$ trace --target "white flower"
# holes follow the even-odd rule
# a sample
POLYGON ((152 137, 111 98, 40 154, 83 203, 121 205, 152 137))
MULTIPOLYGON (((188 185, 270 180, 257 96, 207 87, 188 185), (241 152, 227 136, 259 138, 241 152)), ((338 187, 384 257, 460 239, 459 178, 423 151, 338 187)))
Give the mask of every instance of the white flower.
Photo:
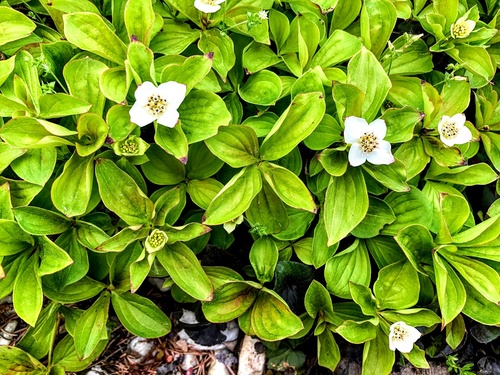
POLYGON ((156 252, 160 250, 164 247, 168 240, 168 237, 166 233, 160 230, 156 229, 154 229, 147 238, 145 242, 145 246, 146 250, 148 253, 152 253, 156 252))
POLYGON ((219 4, 223 3, 226 0, 195 0, 194 5, 197 9, 205 13, 214 13, 218 11, 221 7, 219 4))
POLYGON ((387 141, 383 140, 386 134, 386 125, 384 120, 378 119, 369 124, 365 119, 359 118, 354 116, 346 117, 345 123, 344 138, 346 143, 351 144, 348 156, 349 162, 352 166, 359 166, 368 160, 371 164, 391 164, 395 160, 391 152, 391 144, 387 141))
POLYGON ((467 21, 466 16, 463 16, 458 19, 455 23, 451 25, 450 31, 452 38, 464 38, 469 36, 470 34, 474 29, 476 25, 476 22, 472 20, 468 20, 467 21))
POLYGON ((229 234, 233 232, 235 230, 236 226, 242 223, 244 219, 243 215, 241 215, 236 218, 230 221, 223 224, 223 227, 226 231, 229 234))
POLYGON ((409 353, 413 348, 413 344, 421 337, 421 333, 416 328, 412 327, 401 321, 395 323, 390 326, 389 341, 389 348, 395 352, 396 349, 403 353, 409 353))
POLYGON ((447 116, 443 116, 440 121, 438 125, 438 132, 439 132, 441 141, 447 146, 453 146, 456 144, 463 144, 472 141, 472 134, 470 130, 464 125, 466 120, 465 115, 460 113, 461 114, 456 114, 451 117, 447 116))
POLYGON ((152 82, 145 82, 138 86, 135 92, 136 101, 129 112, 131 121, 141 127, 147 125, 155 120, 160 124, 171 128, 175 126, 179 118, 178 108, 184 99, 186 92, 186 85, 172 81, 160 84, 157 88, 152 82))
POLYGON ((262 20, 264 20, 268 19, 268 12, 264 10, 260 10, 258 13, 258 17, 262 20))

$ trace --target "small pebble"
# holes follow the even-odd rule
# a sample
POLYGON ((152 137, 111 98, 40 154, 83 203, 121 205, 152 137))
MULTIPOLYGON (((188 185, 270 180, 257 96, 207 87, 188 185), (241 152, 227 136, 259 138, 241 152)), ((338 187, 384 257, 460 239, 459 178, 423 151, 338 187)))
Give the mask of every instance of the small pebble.
POLYGON ((107 375, 107 372, 103 370, 100 366, 94 366, 85 374, 88 375, 107 375))
POLYGON ((260 375, 264 373, 266 361, 265 353, 260 353, 255 350, 255 345, 261 341, 257 339, 253 339, 251 336, 246 335, 243 340, 240 352, 239 357, 238 375, 260 375))
POLYGON ((0 334, 0 346, 6 346, 10 345, 11 341, 16 336, 10 333, 13 333, 16 329, 18 324, 18 320, 11 320, 4 326, 2 331, 0 334))
POLYGON ((147 339, 139 337, 136 337, 130 341, 128 345, 127 352, 136 358, 131 360, 137 363, 140 362, 151 352, 154 347, 154 342, 150 341, 147 339))

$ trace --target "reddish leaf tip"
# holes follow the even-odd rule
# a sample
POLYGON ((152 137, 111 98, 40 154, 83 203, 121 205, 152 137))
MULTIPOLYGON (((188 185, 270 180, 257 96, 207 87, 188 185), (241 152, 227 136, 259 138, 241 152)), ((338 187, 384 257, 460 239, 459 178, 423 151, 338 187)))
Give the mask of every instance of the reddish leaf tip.
POLYGON ((186 165, 188 160, 188 157, 186 156, 182 156, 184 157, 179 158, 179 160, 182 164, 186 165))
POLYGON ((208 59, 212 60, 214 55, 214 52, 208 52, 206 55, 208 59))
POLYGON ((136 35, 132 34, 130 40, 131 38, 131 42, 139 42, 139 40, 136 35))

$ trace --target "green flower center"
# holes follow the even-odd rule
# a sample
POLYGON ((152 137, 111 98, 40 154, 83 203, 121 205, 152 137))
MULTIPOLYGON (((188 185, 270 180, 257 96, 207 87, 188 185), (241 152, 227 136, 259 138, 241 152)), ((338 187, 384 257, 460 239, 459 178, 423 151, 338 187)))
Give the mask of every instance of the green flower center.
POLYGON ((160 250, 166 243, 168 238, 166 234, 162 231, 155 229, 149 236, 147 239, 148 246, 146 248, 150 247, 149 248, 148 252, 154 252, 160 250))
POLYGON ((163 114, 164 113, 166 109, 168 104, 167 101, 157 94, 156 94, 149 96, 146 106, 150 113, 155 116, 159 116, 163 114))
POLYGON ((464 22, 462 22, 455 25, 454 25, 453 29, 453 33, 456 38, 462 38, 468 36, 469 34, 470 33, 466 23, 464 22))
POLYGON ((216 2, 216 0, 202 0, 203 3, 209 5, 217 5, 216 2))
POLYGON ((450 121, 451 122, 446 122, 442 127, 442 135, 447 139, 452 139, 456 138, 459 132, 459 130, 456 124, 455 123, 450 121))
POLYGON ((130 139, 128 139, 121 145, 120 146, 120 151, 124 154, 134 154, 138 153, 139 149, 139 147, 137 143, 130 139))
POLYGON ((359 142, 360 144, 361 150, 365 153, 369 153, 373 151, 378 147, 379 143, 378 138, 372 133, 365 132, 360 138, 359 142))

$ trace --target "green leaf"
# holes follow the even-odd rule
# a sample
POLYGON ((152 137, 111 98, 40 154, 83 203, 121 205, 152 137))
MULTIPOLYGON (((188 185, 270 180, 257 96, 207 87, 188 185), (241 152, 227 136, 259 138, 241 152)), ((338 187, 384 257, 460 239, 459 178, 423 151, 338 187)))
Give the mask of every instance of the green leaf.
POLYGON ((106 339, 108 336, 106 328, 106 324, 108 319, 108 313, 110 298, 110 292, 103 292, 88 310, 86 310, 78 320, 76 324, 74 338, 76 352, 78 356, 82 360, 91 356, 94 351, 98 347, 100 341, 106 339))
POLYGON ((373 375, 388 374, 391 372, 395 359, 395 352, 389 349, 389 340, 387 335, 379 327, 377 331, 376 338, 365 343, 363 350, 363 354, 362 375, 373 375))
POLYGON ((390 164, 385 164, 377 165, 370 163, 364 163, 362 166, 363 170, 367 172, 372 177, 383 185, 394 191, 399 192, 407 192, 411 189, 407 182, 406 169, 404 164, 400 161, 396 160, 396 161, 390 164))
POLYGON ((31 149, 11 162, 11 167, 20 178, 26 181, 43 186, 49 179, 53 173, 57 158, 57 152, 55 148, 38 148, 34 149, 31 149))
POLYGON ((108 132, 108 127, 104 120, 99 115, 92 113, 87 113, 79 117, 77 127, 79 141, 76 145, 76 149, 79 155, 83 157, 88 156, 97 151, 102 147, 106 139, 108 132))
POLYGON ((126 69, 122 67, 116 67, 105 70, 101 75, 99 81, 99 86, 102 93, 105 97, 115 102, 119 103, 123 102, 126 98, 132 78, 126 69))
POLYGON ((363 314, 369 316, 376 316, 378 310, 377 305, 377 301, 367 286, 363 285, 350 281, 349 286, 351 296, 354 301, 361 309, 363 314))
POLYGON ((390 310, 380 312, 381 315, 390 322, 394 322, 402 321, 409 325, 416 327, 418 326, 431 327, 441 322, 440 317, 436 313, 431 310, 423 308, 414 308, 408 309, 394 311, 390 310))
POLYGON ((498 179, 497 173, 488 165, 484 163, 478 163, 473 165, 458 167, 451 169, 447 167, 441 166, 436 163, 431 163, 430 167, 425 175, 425 179, 432 180, 436 180, 440 182, 446 182, 454 184, 458 184, 467 186, 484 185, 490 184, 498 179))
POLYGON ((328 240, 328 247, 344 238, 361 222, 366 215, 369 204, 368 195, 364 179, 360 169, 354 168, 348 168, 344 175, 337 177, 331 177, 326 193, 323 214, 327 230, 328 240))
POLYGON ((127 1, 124 10, 124 21, 129 39, 133 39, 134 36, 145 45, 148 46, 151 39, 154 35, 153 34, 155 19, 155 13, 152 5, 151 0, 145 1, 127 1))
POLYGON ((76 151, 64 165, 63 171, 54 182, 51 189, 51 196, 54 206, 62 213, 69 217, 79 216, 85 213, 91 197, 93 184, 94 165, 92 157, 80 157, 76 151))
POLYGON ((389 193, 384 200, 391 208, 396 216, 396 220, 382 229, 382 234, 389 235, 396 235, 400 230, 408 225, 417 224, 423 225, 424 227, 429 228, 432 221, 432 207, 424 194, 419 190, 413 187, 412 187, 410 191, 405 193, 393 192, 389 193))
POLYGON ((347 299, 351 298, 351 294, 349 288, 349 283, 353 282, 361 285, 368 286, 370 281, 371 273, 370 262, 368 252, 364 242, 356 239, 353 244, 343 251, 338 253, 327 261, 324 272, 327 288, 330 293, 336 296, 347 299))
POLYGON ((321 46, 321 47, 314 55, 309 66, 313 67, 318 65, 323 68, 327 68, 338 64, 349 59, 361 50, 362 43, 361 39, 342 30, 335 30, 321 46))
POLYGON ((22 268, 26 260, 30 254, 28 252, 24 252, 15 257, 3 258, 1 267, 3 276, 0 280, 0 298, 3 298, 11 294, 14 286, 14 284, 20 269, 22 268))
POLYGON ((211 300, 213 296, 213 286, 200 264, 194 253, 187 246, 180 242, 175 243, 164 247, 164 249, 157 253, 157 258, 165 268, 173 280, 181 289, 194 298, 203 301, 211 300))
POLYGON ((201 56, 197 55, 191 56, 185 60, 182 64, 172 64, 165 67, 162 72, 161 76, 162 82, 173 81, 180 83, 186 84, 187 88, 187 94, 191 91, 193 87, 203 80, 211 70, 213 61, 211 54, 201 56))
POLYGON ((403 108, 390 108, 384 112, 384 114, 380 117, 386 122, 387 128, 387 135, 383 138, 391 143, 397 143, 406 142, 412 139, 414 135, 414 127, 423 119, 424 114, 408 106, 404 106, 403 108))
POLYGON ((104 350, 107 345, 109 340, 107 339, 99 341, 99 342, 95 349, 90 356, 83 360, 80 360, 77 355, 73 337, 68 334, 60 341, 58 343, 54 350, 53 357, 53 363, 63 367, 67 371, 82 371, 89 367, 89 366, 104 350))
POLYGON ((427 227, 417 224, 413 225, 408 225, 400 230, 395 237, 395 239, 405 254, 409 261, 417 271, 425 275, 428 274, 422 266, 422 263, 431 264, 432 261, 431 256, 434 246, 433 239, 427 227))
POLYGON ((446 327, 446 341, 449 346, 454 350, 457 348, 462 341, 466 332, 465 323, 462 315, 460 314, 449 324, 446 327))
POLYGON ((500 324, 500 306, 489 301, 484 297, 473 287, 465 280, 463 278, 462 280, 467 296, 466 301, 462 313, 482 324, 489 325, 496 325, 500 324))
POLYGON ((258 162, 259 150, 259 146, 257 136, 253 128, 241 125, 231 125, 219 128, 218 134, 204 141, 212 153, 225 162, 234 168, 244 167, 258 162))
POLYGON ((207 209, 205 213, 203 223, 211 226, 225 223, 236 218, 246 211, 254 198, 262 188, 261 174, 256 164, 244 168, 230 180, 216 196, 207 209))
POLYGON ((116 63, 123 66, 126 57, 126 46, 108 26, 99 15, 87 12, 76 12, 78 13, 67 14, 63 15, 64 27, 64 33, 67 40, 83 50, 89 51, 116 63))
POLYGON ((299 94, 295 97, 290 105, 280 117, 264 140, 261 146, 261 157, 265 160, 276 160, 286 155, 290 152, 304 139, 314 130, 324 116, 326 106, 324 96, 320 93, 306 93, 299 94))
POLYGON ((327 148, 317 155, 318 160, 326 171, 332 176, 338 177, 343 175, 347 169, 348 165, 348 159, 347 154, 343 151, 332 149, 327 148))
POLYGON ((29 327, 27 331, 16 345, 16 346, 32 355, 37 359, 41 359, 46 356, 53 345, 57 327, 58 310, 60 306, 58 303, 51 302, 46 308, 45 306, 38 319, 35 327, 29 327))
POLYGON ((376 297, 380 304, 380 309, 403 309, 411 307, 417 303, 419 297, 420 287, 418 278, 418 274, 410 262, 405 260, 386 266, 379 271, 379 275, 373 286, 373 290, 376 297))
POLYGON ((298 333, 303 327, 302 321, 290 309, 283 299, 273 291, 263 288, 259 293, 253 305, 251 313, 251 323, 256 335, 260 338, 267 341, 278 341, 298 333))
POLYGON ((278 260, 279 252, 275 242, 271 238, 266 236, 258 239, 253 243, 249 254, 250 262, 257 278, 261 284, 271 281, 274 277, 275 270, 278 260))
POLYGON ((331 297, 328 291, 319 281, 313 280, 309 286, 306 292, 304 299, 304 304, 307 312, 311 318, 315 318, 319 313, 326 312, 333 312, 333 308, 332 301, 331 297))
POLYGON ((252 201, 249 208, 246 212, 246 216, 248 220, 254 227, 258 227, 262 229, 263 233, 270 234, 278 233, 288 227, 288 215, 285 206, 283 202, 266 180, 262 180, 262 188, 252 201))
POLYGON ((34 235, 49 235, 62 233, 71 227, 71 221, 59 214, 48 210, 36 207, 26 206, 22 207, 18 207, 14 208, 14 214, 21 228, 27 232, 34 235))
POLYGON ((377 326, 370 321, 361 321, 361 322, 350 320, 346 320, 334 331, 341 335, 345 339, 351 343, 360 344, 372 340, 376 338, 377 330, 377 326))
POLYGON ((40 277, 57 272, 69 266, 74 263, 73 259, 68 255, 66 251, 61 248, 45 236, 38 237, 38 242, 41 249, 40 254, 40 258, 41 262, 37 272, 40 277))
POLYGON ((361 10, 360 23, 360 31, 366 48, 373 52, 374 56, 378 58, 384 50, 396 23, 397 16, 396 9, 392 2, 388 0, 365 0, 364 5, 361 10))
POLYGON ((437 252, 433 252, 433 262, 437 295, 441 312, 442 320, 442 327, 446 326, 449 323, 462 311, 466 301, 466 292, 463 284, 458 277, 453 269, 439 256, 437 252))
POLYGON ((0 136, 6 143, 19 148, 35 148, 51 146, 68 145, 73 145, 73 143, 63 138, 77 134, 63 127, 43 120, 39 120, 29 117, 16 117, 4 124, 0 130, 0 136))
POLYGON ((58 272, 53 275, 54 280, 55 280, 53 284, 63 288, 67 285, 74 283, 82 279, 86 275, 89 270, 89 260, 86 248, 78 242, 75 228, 71 231, 68 231, 59 236, 55 242, 56 245, 65 250, 74 263, 58 272))
POLYGON ((363 220, 350 232, 357 238, 371 238, 377 236, 385 225, 393 222, 396 218, 388 204, 379 198, 369 196, 369 205, 367 213, 363 220))
POLYGON ((328 260, 334 255, 338 248, 338 243, 330 246, 327 245, 328 238, 324 221, 322 216, 320 216, 319 221, 314 230, 311 252, 311 262, 313 266, 317 269, 325 265, 328 260))
POLYGON ((348 116, 354 116, 361 117, 362 113, 362 107, 365 100, 366 94, 358 87, 352 84, 348 84, 337 82, 333 83, 333 96, 337 111, 340 118, 344 118, 348 116))
POLYGON ((311 212, 315 214, 317 210, 312 196, 302 181, 297 176, 287 169, 272 163, 264 162, 260 165, 260 169, 262 176, 282 201, 289 206, 311 212))
POLYGON ((217 133, 219 126, 226 125, 230 123, 232 117, 230 113, 227 109, 223 100, 217 95, 213 93, 201 90, 190 91, 190 94, 185 98, 178 111, 179 111, 182 128, 190 144, 209 138, 217 133), (200 124, 205 124, 201 128, 200 124))
POLYGON ((55 93, 53 94, 45 94, 40 97, 40 112, 39 117, 47 119, 56 118, 79 114, 87 112, 91 107, 91 105, 85 101, 62 93, 55 93))
POLYGON ((17 276, 14 286, 13 293, 13 301, 14 307, 18 316, 31 326, 34 327, 42 308, 43 300, 43 294, 40 276, 37 274, 38 266, 38 254, 36 251, 23 265, 17 276))
POLYGON ((63 304, 71 304, 87 300, 92 298, 101 292, 105 287, 107 286, 88 277, 86 277, 72 284, 66 286, 59 291, 52 288, 44 282, 43 291, 46 297, 56 302, 63 304))
POLYGON ((47 368, 37 360, 29 354, 23 351, 22 349, 11 346, 0 346, 0 371, 6 374, 21 375, 47 375, 47 368))
POLYGON ((340 361, 341 357, 340 350, 333 336, 332 332, 328 328, 319 335, 317 339, 318 351, 318 364, 331 370, 334 371, 340 361))
POLYGON ((440 249, 439 248, 439 253, 450 263, 466 281, 488 300, 496 304, 500 304, 500 292, 496 288, 492 288, 491 285, 499 285, 496 283, 500 283, 500 275, 492 268, 481 261, 455 254, 456 248, 452 247, 445 247, 440 249))
POLYGON ((236 59, 234 49, 234 43, 228 35, 217 30, 205 30, 202 34, 198 43, 198 48, 205 54, 213 53, 213 61, 212 61, 214 70, 219 74, 224 82, 225 82, 227 74, 235 64, 236 59))
POLYGON ((270 47, 256 42, 252 42, 243 50, 242 61, 242 67, 250 74, 252 74, 277 64, 283 60, 275 54, 270 47))
POLYGON ((430 157, 425 151, 422 141, 418 138, 413 138, 413 139, 401 145, 394 153, 394 157, 399 161, 403 163, 406 167, 407 180, 411 179, 420 173, 426 166, 430 162, 430 157))
POLYGON ((238 88, 238 93, 242 99, 248 103, 265 106, 274 105, 281 95, 282 91, 282 83, 278 75, 268 70, 263 70, 251 75, 244 85, 238 88))
POLYGON ((24 154, 24 153, 28 151, 24 149, 20 149, 16 147, 3 142, 0 142, 0 172, 2 172, 10 165, 12 161, 24 154))
MULTIPOLYGON (((92 106, 89 111, 101 116, 103 113, 106 98, 101 90, 100 82, 101 76, 109 67, 102 62, 88 57, 69 61, 64 67, 63 74, 68 86, 70 93, 73 97, 78 98, 92 104, 92 106), (81 78, 85 76, 85 80, 81 78)), ((83 20, 84 24, 87 21, 83 20)))
POLYGON ((211 202, 224 186, 218 181, 210 178, 203 180, 189 180, 187 187, 187 192, 193 202, 201 208, 205 210, 207 209, 211 202))
POLYGON ((12 220, 0 219, 0 256, 6 256, 16 254, 33 246, 34 242, 33 238, 23 230, 21 228, 16 222, 12 220))
POLYGON ((186 136, 183 132, 180 123, 177 124, 172 128, 156 124, 155 122, 155 142, 164 150, 178 159, 181 163, 185 164, 188 159, 188 142, 186 136))
POLYGON ((121 323, 132 333, 137 336, 147 338, 155 338, 163 336, 170 332, 171 328, 171 324, 170 320, 151 300, 129 292, 118 294, 112 291, 111 298, 113 307, 121 323))
POLYGON ((166 55, 173 55, 182 53, 187 47, 200 38, 201 34, 201 31, 197 29, 193 29, 186 23, 180 23, 170 19, 164 19, 164 23, 163 32, 158 33, 153 39, 150 44, 150 48, 156 53, 160 53, 166 55))
POLYGON ((141 168, 146 178, 152 182, 159 185, 174 185, 184 180, 185 178, 185 169, 183 164, 173 156, 165 152, 157 144, 151 144, 145 155, 148 157, 149 161, 141 165, 141 168))
POLYGON ((251 307, 257 297, 258 291, 255 286, 261 286, 255 283, 240 281, 228 281, 214 291, 213 297, 212 301, 202 302, 202 309, 205 316, 209 321, 217 323, 227 322, 240 316, 251 307))
MULTIPOLYGON (((363 47, 360 52, 353 57, 348 64, 347 83, 355 85, 365 93, 365 97, 362 106, 362 117, 369 122, 376 118, 380 108, 384 101, 391 87, 391 81, 378 61, 375 55, 367 49, 363 47)), ((380 1, 386 3, 388 0, 374 0, 376 3, 380 1)), ((393 6, 390 2, 388 5, 393 6)))
POLYGON ((476 74, 483 78, 487 81, 491 80, 495 73, 495 67, 490 55, 484 46, 470 46, 466 44, 457 44, 453 49, 445 51, 449 55, 468 70, 474 74, 476 74))
POLYGON ((117 214, 123 220, 129 225, 149 224, 153 216, 153 203, 142 191, 131 177, 116 166, 112 161, 103 159, 98 159, 95 169, 100 195, 106 207, 117 214))
POLYGON ((27 182, 26 181, 18 180, 7 179, 3 177, 0 177, 0 185, 8 183, 10 190, 10 194, 11 202, 13 207, 28 205, 41 190, 42 190, 43 186, 38 185, 27 182))
POLYGON ((0 46, 13 41, 21 39, 28 36, 35 30, 36 26, 32 20, 31 20, 22 13, 8 6, 2 6, 2 17, 0 21, 0 46))

